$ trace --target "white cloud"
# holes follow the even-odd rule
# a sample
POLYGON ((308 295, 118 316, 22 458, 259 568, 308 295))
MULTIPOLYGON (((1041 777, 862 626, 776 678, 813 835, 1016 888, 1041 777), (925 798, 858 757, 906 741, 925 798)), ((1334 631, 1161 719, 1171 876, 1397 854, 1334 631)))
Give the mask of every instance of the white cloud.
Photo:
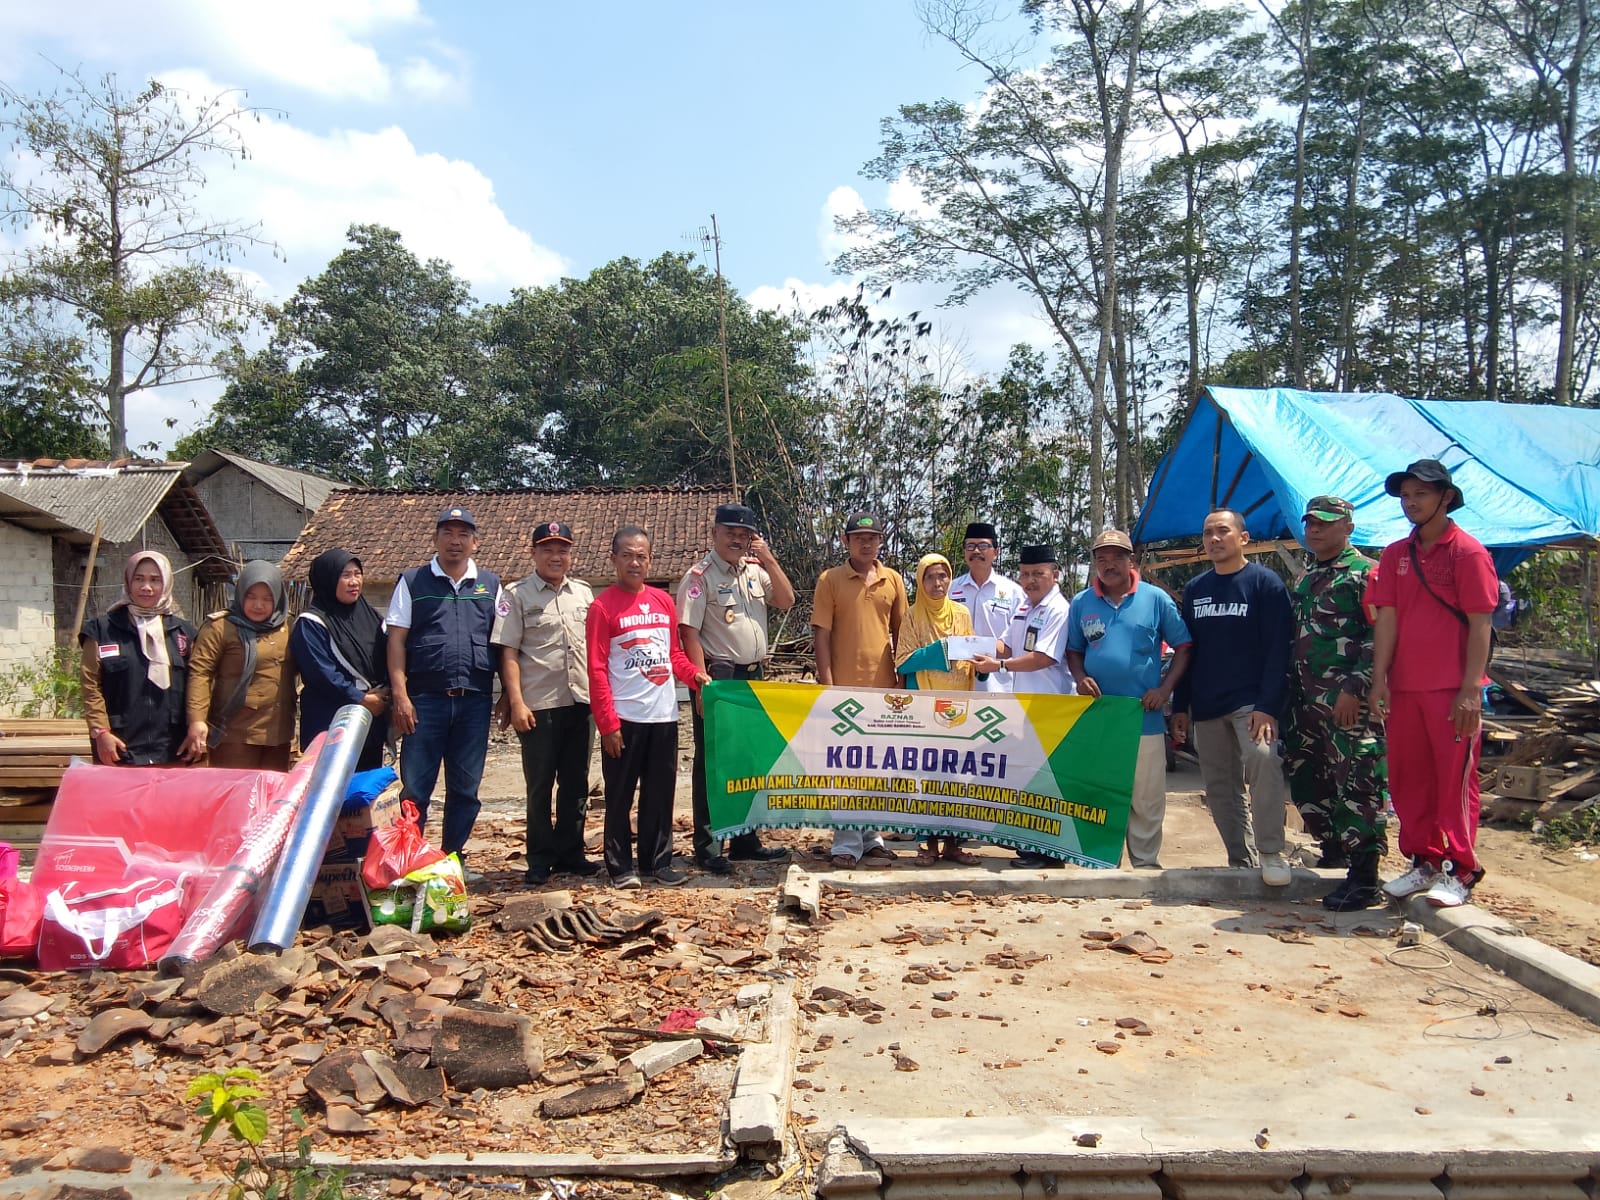
POLYGON ((162 61, 172 64, 203 64, 206 69, 249 83, 268 80, 324 97, 383 102, 403 92, 414 98, 433 99, 465 92, 461 57, 448 48, 432 46, 430 55, 408 45, 405 61, 398 69, 385 60, 376 43, 380 39, 406 39, 427 34, 431 26, 415 0, 278 0, 273 4, 219 2, 215 0, 147 0, 137 5, 121 0, 75 0, 71 4, 19 3, 0 5, 0 61, 0 68, 19 69, 25 45, 53 55, 118 63, 162 61))
POLYGON ((265 120, 248 131, 252 158, 224 177, 215 177, 206 201, 218 210, 261 220, 264 236, 282 246, 289 257, 290 286, 317 270, 344 245, 346 229, 351 223, 378 223, 397 229, 418 258, 443 258, 485 298, 503 295, 513 287, 542 285, 558 280, 566 264, 563 258, 514 225, 496 201, 492 181, 470 162, 418 150, 399 126, 373 131, 337 130, 321 135, 275 120, 265 120))

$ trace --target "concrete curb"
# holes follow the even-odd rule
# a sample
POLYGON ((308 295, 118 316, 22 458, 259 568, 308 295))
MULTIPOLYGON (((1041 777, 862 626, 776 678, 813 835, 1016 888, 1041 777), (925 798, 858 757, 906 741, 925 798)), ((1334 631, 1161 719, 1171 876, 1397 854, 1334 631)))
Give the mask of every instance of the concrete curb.
POLYGON ((738 1161, 734 1153, 718 1154, 620 1154, 616 1155, 505 1153, 419 1156, 382 1160, 352 1161, 337 1154, 317 1151, 310 1156, 313 1164, 320 1167, 341 1167, 353 1177, 397 1177, 462 1178, 467 1176, 532 1178, 602 1176, 616 1178, 646 1179, 720 1174, 738 1161))
POLYGON ((1381 1122, 1335 1120, 1297 1124, 1274 1121, 1269 1137, 1249 1121, 1013 1117, 1004 1118, 905 1120, 866 1118, 831 1134, 817 1182, 823 1197, 878 1196, 891 1200, 926 1197, 1176 1197, 1185 1198, 1379 1196, 1411 1200, 1440 1200, 1447 1195, 1585 1200, 1600 1176, 1600 1135, 1590 1123, 1504 1120, 1469 1128, 1441 1127, 1421 1151, 1414 1136, 1381 1122))
POLYGON ((1600 968, 1544 944, 1501 917, 1475 906, 1444 908, 1429 904, 1422 896, 1410 896, 1403 905, 1406 915, 1450 945, 1501 972, 1518 983, 1596 1024, 1600 1024, 1600 968))
POLYGON ((776 1161, 782 1157, 791 1104, 791 1083, 798 1033, 799 1011, 792 980, 775 983, 767 1002, 766 1021, 767 1041, 743 1046, 727 1111, 729 1137, 742 1158, 758 1161, 776 1161))

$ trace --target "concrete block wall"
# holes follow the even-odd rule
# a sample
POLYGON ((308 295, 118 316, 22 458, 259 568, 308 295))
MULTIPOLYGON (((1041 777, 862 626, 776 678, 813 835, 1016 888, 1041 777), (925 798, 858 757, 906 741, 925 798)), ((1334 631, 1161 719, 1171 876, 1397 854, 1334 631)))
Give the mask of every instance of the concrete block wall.
MULTIPOLYGON (((0 672, 41 662, 54 651, 55 639, 52 539, 49 535, 35 533, 0 521, 0 560, 6 567, 0 574, 0 672)), ((26 696, 8 697, 0 693, 0 716, 16 715, 16 701, 26 700, 26 696)))

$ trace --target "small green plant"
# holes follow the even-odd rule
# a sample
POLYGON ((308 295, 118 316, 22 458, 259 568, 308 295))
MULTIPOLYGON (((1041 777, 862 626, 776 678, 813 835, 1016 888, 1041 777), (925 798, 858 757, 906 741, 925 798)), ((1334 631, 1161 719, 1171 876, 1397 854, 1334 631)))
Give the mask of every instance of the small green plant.
POLYGON ((22 718, 69 718, 82 716, 79 656, 76 647, 56 647, 30 662, 16 662, 0 670, 0 711, 22 718))
POLYGON ((1534 840, 1555 849, 1568 849, 1575 845, 1600 843, 1600 805, 1592 804, 1552 818, 1537 828, 1534 834, 1534 840))
POLYGON ((256 1100, 264 1094, 255 1086, 261 1075, 247 1067, 233 1067, 222 1073, 208 1072, 190 1082, 185 1099, 199 1099, 198 1115, 206 1120, 198 1139, 202 1147, 222 1128, 245 1150, 234 1166, 227 1200, 345 1200, 345 1170, 319 1168, 310 1162, 311 1141, 303 1113, 297 1107, 290 1110, 290 1120, 298 1131, 291 1157, 286 1144, 282 1156, 270 1159, 262 1149, 269 1132, 269 1114, 256 1100))

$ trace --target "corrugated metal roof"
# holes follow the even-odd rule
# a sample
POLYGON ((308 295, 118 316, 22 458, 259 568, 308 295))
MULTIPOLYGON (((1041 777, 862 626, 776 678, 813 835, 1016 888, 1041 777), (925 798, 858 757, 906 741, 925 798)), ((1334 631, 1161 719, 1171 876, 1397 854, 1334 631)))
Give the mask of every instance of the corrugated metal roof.
POLYGON ((281 496, 311 512, 317 511, 333 491, 350 486, 346 483, 299 470, 262 462, 230 451, 217 449, 204 451, 186 469, 185 476, 194 484, 210 476, 226 462, 250 475, 281 496))
POLYGON ((26 463, 0 468, 0 493, 55 518, 57 523, 31 523, 26 514, 10 518, 18 524, 53 532, 61 528, 92 535, 97 523, 102 521, 101 539, 114 543, 133 540, 178 480, 182 464, 146 464, 124 466, 36 467, 26 463))

